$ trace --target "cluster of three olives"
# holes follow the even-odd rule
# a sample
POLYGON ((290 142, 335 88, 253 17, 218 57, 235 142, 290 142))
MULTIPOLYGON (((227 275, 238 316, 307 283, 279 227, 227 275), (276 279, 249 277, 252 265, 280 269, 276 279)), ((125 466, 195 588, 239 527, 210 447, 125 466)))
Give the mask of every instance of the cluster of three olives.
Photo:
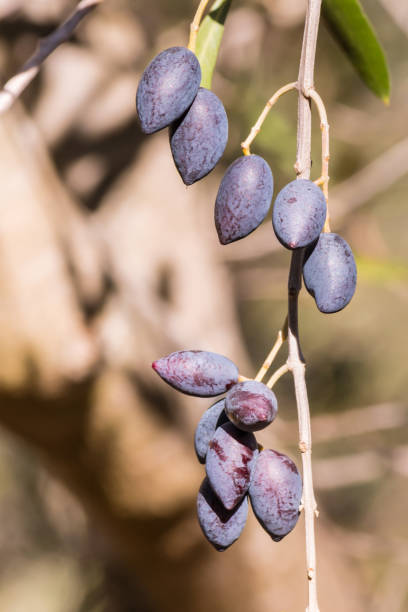
MULTIPOLYGON (((356 284, 356 266, 352 252, 346 241, 337 234, 323 231, 327 210, 326 201, 322 191, 316 184, 307 179, 298 179, 287 184, 279 193, 274 203, 272 220, 275 233, 282 245, 291 250, 307 247, 303 272, 306 288, 315 299, 318 309, 325 313, 334 313, 345 307, 350 301, 354 293, 356 284)), ((270 206, 273 190, 273 177, 269 166, 263 158, 257 155, 244 155, 233 162, 227 170, 220 184, 215 205, 215 224, 221 244, 227 244, 243 238, 256 229, 265 218, 270 206)))

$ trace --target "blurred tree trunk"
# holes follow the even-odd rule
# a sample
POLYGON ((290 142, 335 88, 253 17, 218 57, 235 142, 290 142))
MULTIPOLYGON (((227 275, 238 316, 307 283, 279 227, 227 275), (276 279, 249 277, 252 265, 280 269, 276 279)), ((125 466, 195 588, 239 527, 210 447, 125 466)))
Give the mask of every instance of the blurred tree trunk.
MULTIPOLYGON (((204 540, 195 517, 195 498, 204 470, 196 462, 192 445, 193 427, 210 402, 182 396, 166 386, 150 369, 151 360, 180 348, 202 348, 221 352, 237 362, 244 374, 250 375, 247 357, 241 343, 229 278, 218 256, 211 227, 213 179, 186 190, 173 168, 165 135, 152 137, 132 166, 106 196, 96 214, 82 212, 60 182, 36 127, 24 112, 17 107, 0 121, 0 161, 2 194, 0 280, 1 423, 38 449, 48 466, 72 488, 95 521, 95 529, 104 535, 104 555, 142 592, 144 602, 134 601, 131 610, 217 612, 293 611, 303 609, 306 592, 302 519, 294 532, 279 545, 272 542, 251 517, 239 544, 219 555, 204 540)), ((343 612, 345 583, 347 587, 347 608, 351 612, 363 609, 353 577, 324 525, 319 526, 318 549, 322 611, 343 612)))

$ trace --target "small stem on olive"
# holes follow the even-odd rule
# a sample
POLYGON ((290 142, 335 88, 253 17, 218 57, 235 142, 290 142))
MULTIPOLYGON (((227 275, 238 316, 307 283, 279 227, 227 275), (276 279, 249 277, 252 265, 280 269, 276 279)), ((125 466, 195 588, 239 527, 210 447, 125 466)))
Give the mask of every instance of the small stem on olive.
POLYGON ((282 87, 274 93, 272 97, 269 99, 255 124, 252 128, 246 140, 241 143, 241 147, 244 155, 250 155, 250 146, 253 141, 260 130, 262 125, 268 114, 271 109, 280 97, 289 91, 297 88, 297 82, 292 82, 282 87))
POLYGON ((201 20, 204 12, 208 3, 208 0, 200 0, 199 5, 190 26, 190 35, 188 45, 188 49, 194 53, 195 51, 197 37, 201 20))
POLYGON ((307 92, 307 96, 313 100, 318 110, 320 121, 320 126, 322 134, 322 151, 321 174, 320 178, 314 183, 322 186, 322 190, 326 200, 327 210, 326 219, 323 232, 330 232, 330 218, 328 204, 329 163, 330 158, 329 143, 329 126, 326 109, 322 99, 318 93, 314 88, 310 88, 307 92))
POLYGON ((289 371, 289 367, 287 363, 286 363, 279 368, 278 368, 270 378, 266 384, 266 386, 270 389, 272 389, 275 384, 283 375, 289 371))
POLYGON ((254 380, 260 382, 264 377, 266 373, 272 364, 274 360, 280 349, 287 337, 288 321, 287 316, 281 329, 279 331, 275 343, 258 372, 254 380))
POLYGON ((236 382, 242 382, 246 381, 251 380, 251 379, 242 375, 239 375, 238 377, 238 381, 236 382))

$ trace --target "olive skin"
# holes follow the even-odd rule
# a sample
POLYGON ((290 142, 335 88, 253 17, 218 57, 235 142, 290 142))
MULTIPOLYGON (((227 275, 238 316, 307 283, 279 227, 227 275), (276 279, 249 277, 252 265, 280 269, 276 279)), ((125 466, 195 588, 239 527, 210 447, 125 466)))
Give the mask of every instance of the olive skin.
POLYGON ((342 237, 335 233, 322 233, 314 247, 308 250, 303 268, 303 276, 306 288, 313 297, 319 310, 323 313, 328 314, 340 311, 350 302, 356 289, 357 274, 356 263, 351 248, 342 237))
POLYGON ((223 155, 228 139, 228 119, 223 105, 219 98, 211 91, 200 87, 192 104, 183 117, 170 126, 169 134, 171 150, 175 164, 184 183, 189 186, 209 174, 223 155))
POLYGON ((240 156, 228 168, 221 182, 216 199, 214 216, 216 228, 220 243, 225 245, 243 238, 256 229, 265 218, 271 205, 273 190, 273 177, 270 167, 264 159, 257 155, 240 156))
POLYGON ((287 184, 279 193, 276 198, 273 209, 272 221, 275 234, 282 245, 289 249, 293 249, 305 247, 316 241, 324 225, 327 210, 325 198, 321 189, 311 181, 307 179, 297 179, 287 184))
POLYGON ((295 464, 288 456, 271 449, 265 449, 259 453, 252 471, 249 492, 250 501, 256 517, 262 526, 274 541, 278 542, 294 528, 298 520, 302 493, 302 480, 295 464))
POLYGON ((184 47, 172 47, 161 52, 152 60, 143 73, 137 89, 136 100, 136 105, 142 131, 146 134, 151 134, 168 126, 183 115, 193 102, 197 94, 201 79, 201 69, 197 57, 191 51, 184 47))

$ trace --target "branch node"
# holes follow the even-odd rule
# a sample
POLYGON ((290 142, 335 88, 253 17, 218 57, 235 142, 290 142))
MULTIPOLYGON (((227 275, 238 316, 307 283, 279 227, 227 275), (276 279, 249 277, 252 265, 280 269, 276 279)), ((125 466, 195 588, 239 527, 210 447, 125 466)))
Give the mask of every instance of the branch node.
POLYGON ((309 445, 304 441, 300 441, 298 445, 298 447, 301 453, 306 453, 309 449, 309 445))
POLYGON ((309 100, 311 99, 312 95, 312 93, 311 93, 314 89, 314 87, 312 86, 306 87, 303 83, 299 89, 299 90, 303 96, 309 100))
POLYGON ((305 169, 301 167, 298 161, 294 164, 294 169, 296 173, 297 176, 302 175, 305 169))

